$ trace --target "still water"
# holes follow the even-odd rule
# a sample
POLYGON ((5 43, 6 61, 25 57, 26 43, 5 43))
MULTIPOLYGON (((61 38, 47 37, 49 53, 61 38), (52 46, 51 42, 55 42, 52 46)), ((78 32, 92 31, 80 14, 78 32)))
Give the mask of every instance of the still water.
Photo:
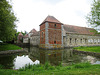
POLYGON ((5 68, 18 69, 25 66, 27 64, 43 64, 48 61, 53 65, 57 65, 61 63, 62 63, 63 67, 64 66, 74 63, 86 62, 88 61, 92 64, 100 64, 100 58, 95 57, 93 56, 81 54, 74 53, 72 49, 55 50, 40 50, 39 48, 33 47, 29 47, 31 48, 24 48, 29 52, 27 53, 23 53, 25 54, 19 53, 21 54, 6 55, 0 56, 0 64, 4 65, 5 68))

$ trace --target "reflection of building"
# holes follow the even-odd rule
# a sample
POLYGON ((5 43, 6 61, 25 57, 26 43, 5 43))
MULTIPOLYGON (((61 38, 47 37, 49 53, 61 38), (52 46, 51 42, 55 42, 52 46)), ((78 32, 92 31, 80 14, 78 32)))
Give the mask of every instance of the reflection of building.
POLYGON ((39 48, 34 47, 30 47, 30 50, 29 57, 33 62, 40 59, 40 57, 39 48))
POLYGON ((57 65, 61 63, 62 59, 62 50, 57 51, 59 50, 50 50, 48 51, 40 50, 40 63, 44 63, 43 64, 48 61, 52 64, 55 65, 57 65))
POLYGON ((74 54, 72 49, 68 49, 58 50, 39 50, 39 48, 31 47, 30 49, 29 58, 33 61, 39 60, 41 64, 46 64, 44 63, 48 61, 53 65, 57 65, 61 63, 64 65, 72 64, 73 63, 77 63, 91 61, 89 62, 94 63, 98 60, 97 59, 93 57, 88 55, 84 55, 74 54))
POLYGON ((62 50, 39 50, 39 48, 31 47, 30 49, 29 58, 33 61, 39 60, 41 64, 43 64, 48 61, 52 64, 56 65, 62 61, 62 50))

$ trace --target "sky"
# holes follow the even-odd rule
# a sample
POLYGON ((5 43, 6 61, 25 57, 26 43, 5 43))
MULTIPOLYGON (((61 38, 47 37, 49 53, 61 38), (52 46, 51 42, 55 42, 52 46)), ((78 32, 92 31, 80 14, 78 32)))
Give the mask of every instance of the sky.
POLYGON ((75 25, 77 26, 88 27, 88 24, 85 22, 87 22, 86 17, 89 12, 90 12, 91 8, 91 6, 92 0, 12 0, 13 10, 15 14, 15 15, 18 19, 19 21, 16 23, 17 27, 17 31, 23 31, 23 32, 25 31, 30 32, 33 28, 37 30, 38 32, 40 28, 39 27, 39 26, 44 20, 48 15, 54 16, 57 19, 64 24, 75 25))

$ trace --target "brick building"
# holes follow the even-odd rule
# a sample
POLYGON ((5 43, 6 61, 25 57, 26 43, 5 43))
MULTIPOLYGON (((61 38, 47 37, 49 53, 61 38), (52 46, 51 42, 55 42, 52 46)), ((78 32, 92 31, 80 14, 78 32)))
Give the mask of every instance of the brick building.
POLYGON ((30 43, 33 45, 39 45, 40 48, 47 49, 59 49, 67 47, 83 46, 100 46, 100 35, 95 34, 94 30, 95 32, 95 30, 91 28, 82 27, 71 25, 67 25, 62 23, 55 18, 56 17, 51 16, 47 16, 47 17, 40 25, 40 30, 39 32, 34 29, 30 31, 33 33, 29 33, 30 43))
POLYGON ((56 49, 68 47, 83 46, 100 46, 100 35, 95 34, 94 30, 95 32, 95 30, 91 28, 82 27, 71 25, 69 25, 63 24, 54 17, 52 16, 47 16, 47 17, 40 25, 40 46, 39 46, 40 48, 51 49, 56 49))
POLYGON ((18 35, 17 39, 17 43, 22 43, 23 38, 23 34, 20 32, 18 35))
POLYGON ((39 47, 41 48, 50 49, 63 48, 63 35, 62 32, 63 34, 62 28, 63 30, 63 24, 54 17, 52 16, 47 16, 47 17, 40 25, 40 46, 39 47))

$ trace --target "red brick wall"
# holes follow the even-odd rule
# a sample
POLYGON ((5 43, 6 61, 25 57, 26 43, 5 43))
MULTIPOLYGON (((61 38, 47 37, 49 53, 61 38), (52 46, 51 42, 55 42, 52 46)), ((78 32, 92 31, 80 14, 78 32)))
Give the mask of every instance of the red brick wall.
POLYGON ((42 24, 40 27, 40 31, 44 29, 45 29, 45 24, 42 24))
POLYGON ((61 38, 61 24, 56 24, 56 28, 55 25, 55 23, 49 23, 49 27, 48 32, 49 36, 48 34, 49 38, 49 44, 61 44, 62 40, 61 42, 62 39, 61 38), (55 40, 56 42, 57 43, 54 42, 55 40), (51 30, 51 28, 52 28, 52 29, 51 30))
POLYGON ((52 23, 49 23, 49 28, 52 28, 57 29, 61 29, 61 24, 52 23), (55 28, 55 24, 56 24, 56 28, 55 28))
MULTIPOLYGON (((61 24, 56 24, 56 28, 55 25, 55 23, 49 23, 48 35, 49 43, 49 44, 62 44, 62 43, 61 39, 62 41, 61 34, 62 36, 61 31, 61 24), (56 42, 57 43, 55 43, 55 42, 56 42)), ((45 24, 42 24, 40 27, 40 44, 45 44, 45 24), (42 34, 43 34, 43 35, 42 36, 42 34)))
POLYGON ((45 44, 45 24, 42 24, 40 27, 40 44, 45 44))

